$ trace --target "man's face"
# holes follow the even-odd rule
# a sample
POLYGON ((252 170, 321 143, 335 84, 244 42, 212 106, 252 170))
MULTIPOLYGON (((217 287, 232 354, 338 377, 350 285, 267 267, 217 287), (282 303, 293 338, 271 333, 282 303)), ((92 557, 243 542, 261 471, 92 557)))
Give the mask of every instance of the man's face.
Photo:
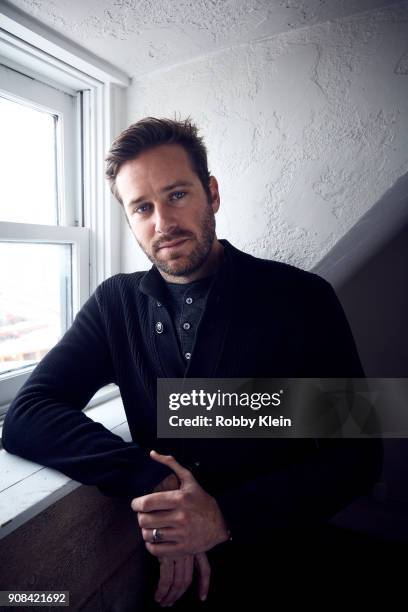
POLYGON ((116 179, 117 189, 121 197, 130 227, 138 243, 149 259, 166 275, 186 278, 200 268, 209 256, 215 237, 215 221, 214 214, 219 208, 219 198, 217 182, 213 176, 210 181, 211 200, 210 204, 197 174, 192 170, 190 161, 184 148, 179 145, 161 145, 143 153, 135 159, 127 162, 121 168, 116 179))

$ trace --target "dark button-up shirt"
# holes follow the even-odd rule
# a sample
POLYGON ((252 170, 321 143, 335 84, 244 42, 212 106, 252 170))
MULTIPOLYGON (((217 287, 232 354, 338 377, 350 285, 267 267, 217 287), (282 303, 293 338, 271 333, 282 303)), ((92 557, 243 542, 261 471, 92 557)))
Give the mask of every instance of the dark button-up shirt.
MULTIPOLYGON (((225 339, 224 334, 215 333, 214 324, 222 330, 222 321, 227 319, 228 300, 223 300, 223 308, 219 307, 221 293, 224 289, 233 267, 231 259, 226 251, 223 261, 215 274, 186 284, 167 283, 156 268, 152 268, 141 280, 139 288, 149 299, 149 323, 154 339, 155 349, 163 370, 163 377, 177 378, 182 377, 203 377, 211 375, 202 371, 202 355, 218 355, 225 339), (200 329, 200 344, 195 343, 200 329)), ((206 358, 209 365, 214 361, 206 358)))
POLYGON ((213 280, 213 275, 185 284, 170 283, 166 281, 166 286, 168 293, 168 302, 162 307, 167 307, 169 311, 178 340, 178 346, 182 356, 186 361, 190 360, 192 355, 196 337, 196 333, 204 311, 209 290, 213 280))

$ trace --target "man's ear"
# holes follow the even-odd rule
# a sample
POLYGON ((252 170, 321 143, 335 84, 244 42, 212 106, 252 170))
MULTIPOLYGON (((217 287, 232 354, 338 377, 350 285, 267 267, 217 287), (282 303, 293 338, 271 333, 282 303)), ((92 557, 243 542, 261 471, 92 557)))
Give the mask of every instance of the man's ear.
POLYGON ((214 213, 216 213, 218 210, 220 206, 220 198, 217 179, 213 176, 211 176, 209 182, 209 188, 211 196, 211 205, 214 213))

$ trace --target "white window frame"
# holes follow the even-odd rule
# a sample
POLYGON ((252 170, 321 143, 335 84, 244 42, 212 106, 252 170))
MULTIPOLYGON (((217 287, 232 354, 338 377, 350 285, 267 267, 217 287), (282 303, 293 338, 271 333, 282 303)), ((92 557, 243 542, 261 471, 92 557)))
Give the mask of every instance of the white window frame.
MULTIPOLYGON (((104 158, 112 140, 124 127, 125 111, 125 91, 131 82, 127 75, 58 35, 30 17, 7 4, 0 7, 0 62, 9 67, 75 96, 82 113, 82 121, 78 121, 77 130, 81 128, 81 154, 75 157, 82 162, 76 169, 78 176, 83 177, 77 197, 82 203, 81 209, 75 211, 75 218, 71 218, 71 226, 55 226, 0 222, 0 239, 48 243, 72 244, 73 317, 102 281, 120 271, 120 206, 114 201, 104 178, 104 158)), ((12 398, 31 373, 33 367, 22 373, 15 373, 0 383, 0 392, 0 412, 6 408, 12 398)), ((105 393, 99 392, 98 401, 104 401, 105 393)), ((113 397, 111 387, 105 397, 113 397)))

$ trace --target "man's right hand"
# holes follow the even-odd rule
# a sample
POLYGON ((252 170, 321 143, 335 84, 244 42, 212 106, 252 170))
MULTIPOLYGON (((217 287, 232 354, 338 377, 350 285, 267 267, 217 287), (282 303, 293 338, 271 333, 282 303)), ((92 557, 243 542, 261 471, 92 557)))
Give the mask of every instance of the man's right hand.
POLYGON ((155 595, 155 599, 162 607, 172 605, 184 594, 191 584, 193 576, 194 565, 198 575, 198 596, 203 602, 207 596, 209 587, 211 570, 206 553, 199 553, 195 555, 189 555, 174 557, 159 557, 160 569, 160 577, 158 586, 155 595))
MULTIPOLYGON (((211 568, 206 553, 197 553, 199 554, 173 557, 163 557, 159 558, 160 568, 160 576, 158 585, 155 595, 155 599, 162 607, 174 604, 186 591, 191 584, 193 577, 193 570, 196 569, 198 580, 198 596, 203 602, 207 597, 210 582, 211 568)), ((154 492, 166 491, 179 489, 180 482, 175 474, 170 474, 154 488, 154 492)))

